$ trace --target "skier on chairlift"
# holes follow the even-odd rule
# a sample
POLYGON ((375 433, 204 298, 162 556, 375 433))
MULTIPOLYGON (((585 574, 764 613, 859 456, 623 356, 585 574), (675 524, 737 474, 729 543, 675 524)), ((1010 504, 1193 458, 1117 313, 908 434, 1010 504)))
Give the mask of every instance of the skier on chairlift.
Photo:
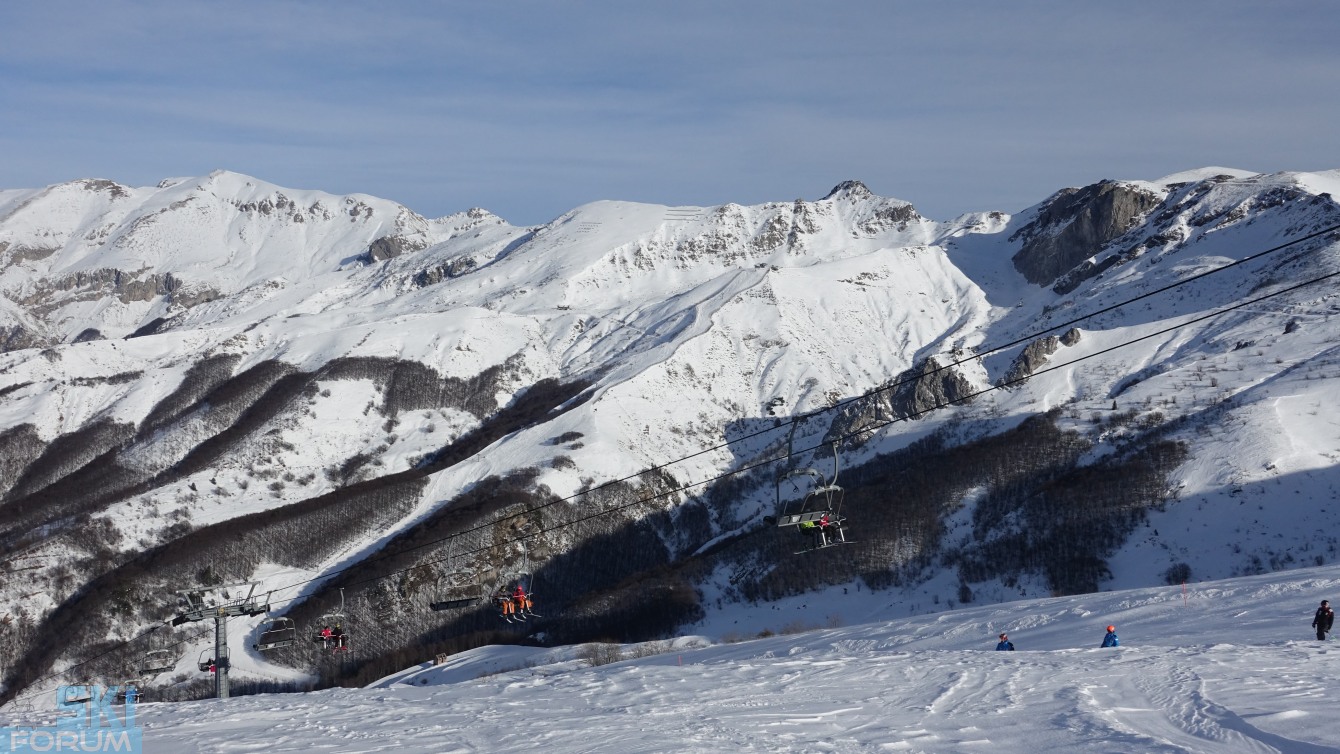
POLYGON ((512 595, 512 600, 514 607, 514 611, 518 614, 529 614, 532 607, 532 602, 523 585, 518 583, 515 588, 512 595))
POLYGON ((510 621, 512 614, 516 611, 516 606, 512 596, 507 593, 504 586, 496 593, 494 598, 495 602, 499 607, 503 618, 510 621))
POLYGON ((803 521, 798 526, 798 531, 809 536, 812 540, 812 549, 819 549, 828 545, 828 536, 827 529, 830 525, 829 515, 825 513, 816 521, 803 521))

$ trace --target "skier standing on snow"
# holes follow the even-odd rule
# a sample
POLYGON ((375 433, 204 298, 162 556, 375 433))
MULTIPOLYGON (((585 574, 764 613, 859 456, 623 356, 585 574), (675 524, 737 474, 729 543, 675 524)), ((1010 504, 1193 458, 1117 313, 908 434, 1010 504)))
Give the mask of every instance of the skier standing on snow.
POLYGON ((1106 628, 1107 632, 1101 645, 1102 648, 1111 647, 1119 647, 1119 640, 1113 625, 1108 625, 1106 628))
POLYGON ((1003 633, 999 635, 1000 641, 996 647, 996 651, 1014 651, 1015 649, 1013 643, 1008 640, 1007 634, 1003 633))
POLYGON ((1322 600, 1319 607, 1316 611, 1312 625, 1316 630, 1318 640, 1324 640, 1328 637, 1326 635, 1332 628, 1334 620, 1334 613, 1327 600, 1322 600))

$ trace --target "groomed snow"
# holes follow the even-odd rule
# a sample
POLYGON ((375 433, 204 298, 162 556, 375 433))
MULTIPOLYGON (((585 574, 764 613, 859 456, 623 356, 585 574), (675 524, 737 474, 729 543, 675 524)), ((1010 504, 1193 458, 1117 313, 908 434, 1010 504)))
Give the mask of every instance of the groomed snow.
MULTIPOLYGON (((146 752, 499 752, 503 751, 586 752, 991 752, 997 754, 1100 752, 1281 752, 1292 754, 1340 751, 1335 705, 1340 698, 1340 647, 1315 640, 1308 625, 1319 600, 1340 594, 1340 567, 1330 566, 1206 583, 1026 601, 730 643, 689 638, 659 646, 657 655, 590 668, 575 648, 486 647, 404 671, 367 688, 140 706, 146 752), (1097 648, 1109 621, 1118 627, 1120 649, 1097 648), (1019 652, 992 652, 1000 631, 1008 631, 1019 652)), ((867 600, 870 594, 852 592, 827 600, 867 600)))

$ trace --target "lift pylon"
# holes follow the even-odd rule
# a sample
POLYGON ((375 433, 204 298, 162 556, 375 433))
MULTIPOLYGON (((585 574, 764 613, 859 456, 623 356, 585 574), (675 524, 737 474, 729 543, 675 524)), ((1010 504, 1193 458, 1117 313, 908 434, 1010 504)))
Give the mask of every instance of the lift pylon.
POLYGON ((177 626, 187 622, 198 622, 212 618, 215 623, 215 650, 213 660, 215 671, 215 697, 222 699, 229 697, 229 686, 228 671, 230 667, 229 650, 227 640, 227 619, 231 617, 264 615, 269 612, 269 605, 261 602, 256 594, 260 581, 254 581, 222 586, 178 590, 180 611, 171 621, 171 625, 177 626))

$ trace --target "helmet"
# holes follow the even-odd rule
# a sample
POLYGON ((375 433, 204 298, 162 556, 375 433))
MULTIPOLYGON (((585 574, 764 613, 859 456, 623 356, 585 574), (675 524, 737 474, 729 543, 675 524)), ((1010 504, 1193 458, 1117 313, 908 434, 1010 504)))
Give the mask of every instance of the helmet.
POLYGON ((1112 625, 1108 625, 1105 629, 1109 632, 1114 632, 1116 628, 1112 625))

